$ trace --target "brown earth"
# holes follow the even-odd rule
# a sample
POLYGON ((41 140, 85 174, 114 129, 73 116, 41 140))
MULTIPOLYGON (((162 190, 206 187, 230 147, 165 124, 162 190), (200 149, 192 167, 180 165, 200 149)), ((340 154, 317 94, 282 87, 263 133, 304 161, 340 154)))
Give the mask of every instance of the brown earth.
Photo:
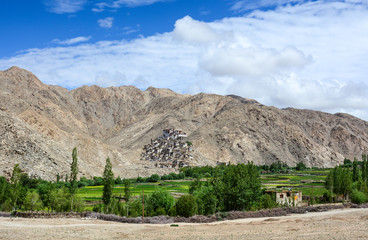
POLYGON ((19 163, 22 169, 31 174, 47 179, 55 179, 56 174, 64 175, 69 172, 73 146, 78 148, 80 176, 98 176, 102 174, 106 159, 109 155, 116 176, 129 177, 146 176, 154 173, 163 174, 173 170, 155 168, 153 163, 138 160, 143 146, 159 135, 166 128, 183 129, 188 135, 188 139, 193 143, 194 149, 192 165, 214 165, 218 162, 242 163, 252 161, 257 164, 268 164, 280 160, 293 166, 302 161, 308 166, 331 167, 341 163, 345 157, 352 159, 368 151, 368 122, 346 114, 330 114, 311 110, 283 109, 262 105, 254 100, 233 96, 223 96, 211 94, 182 95, 167 89, 148 88, 144 92, 132 86, 102 88, 97 86, 84 86, 70 91, 59 86, 45 85, 30 72, 16 67, 4 71, 0 71, 0 175, 9 175, 15 163, 19 163))
POLYGON ((310 213, 298 215, 293 215, 281 217, 240 219, 228 221, 203 224, 178 223, 178 227, 171 227, 170 224, 153 225, 145 224, 126 224, 87 219, 36 219, 14 218, 0 218, 0 239, 98 239, 323 239, 368 239, 368 209, 344 209, 326 212, 310 213))

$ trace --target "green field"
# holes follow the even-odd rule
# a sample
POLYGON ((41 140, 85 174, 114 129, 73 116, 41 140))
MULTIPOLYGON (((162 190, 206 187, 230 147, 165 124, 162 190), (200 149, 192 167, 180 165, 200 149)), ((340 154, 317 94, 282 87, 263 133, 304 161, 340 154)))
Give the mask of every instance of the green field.
MULTIPOLYGON (((145 194, 150 194, 156 190, 160 189, 168 191, 172 193, 173 195, 178 194, 184 194, 188 193, 189 186, 192 181, 177 181, 173 182, 169 181, 162 181, 155 183, 136 183, 131 185, 131 193, 133 197, 140 195, 144 191, 145 194)), ((77 195, 86 201, 91 202, 100 201, 102 196, 102 192, 103 186, 88 186, 79 189, 77 195)), ((124 186, 120 185, 115 185, 113 191, 113 195, 118 196, 124 196, 124 186)))
MULTIPOLYGON (((317 170, 295 171, 291 173, 263 174, 261 176, 261 181, 263 188, 270 189, 283 189, 301 190, 304 195, 312 195, 312 191, 314 196, 321 196, 327 191, 324 187, 324 181, 330 169, 325 170, 317 170)), ((156 183, 133 183, 131 186, 131 192, 133 198, 142 194, 143 190, 145 194, 150 194, 156 190, 161 189, 171 192, 175 196, 177 196, 188 193, 189 185, 193 182, 190 180, 178 180, 174 181, 160 181, 156 183)), ((103 186, 88 186, 79 189, 77 195, 86 201, 92 203, 99 201, 101 201, 102 191, 103 186)), ((124 196, 124 185, 115 185, 113 192, 113 195, 118 196, 124 196)))
POLYGON ((291 173, 283 174, 279 173, 275 174, 262 174, 261 179, 263 186, 268 189, 280 189, 285 188, 283 189, 301 190, 303 195, 307 195, 322 196, 326 191, 324 184, 325 179, 330 170, 331 169, 317 169, 319 170, 309 169, 311 170, 299 171, 294 171, 291 173))

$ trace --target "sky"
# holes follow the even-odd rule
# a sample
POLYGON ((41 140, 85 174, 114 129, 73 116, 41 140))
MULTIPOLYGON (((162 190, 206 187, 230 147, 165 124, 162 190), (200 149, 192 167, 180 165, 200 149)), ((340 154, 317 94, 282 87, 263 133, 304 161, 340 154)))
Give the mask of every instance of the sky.
POLYGON ((144 90, 150 86, 161 88, 169 88, 179 93, 192 94, 203 92, 225 95, 232 94, 254 99, 263 104, 282 108, 291 107, 317 110, 332 113, 345 112, 368 121, 368 0, 317 0, 312 1, 296 0, 82 0, 2 0, 0 11, 0 71, 16 65, 31 71, 44 83, 62 86, 70 90, 85 85, 113 86, 132 85, 144 90))

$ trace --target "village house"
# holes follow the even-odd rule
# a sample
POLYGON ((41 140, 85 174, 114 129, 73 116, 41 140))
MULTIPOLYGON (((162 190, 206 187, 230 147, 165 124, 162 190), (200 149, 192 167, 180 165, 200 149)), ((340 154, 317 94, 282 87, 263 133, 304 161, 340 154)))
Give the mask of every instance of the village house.
POLYGON ((302 191, 288 190, 269 190, 265 193, 272 195, 274 198, 277 204, 281 205, 282 206, 301 206, 302 204, 302 191))

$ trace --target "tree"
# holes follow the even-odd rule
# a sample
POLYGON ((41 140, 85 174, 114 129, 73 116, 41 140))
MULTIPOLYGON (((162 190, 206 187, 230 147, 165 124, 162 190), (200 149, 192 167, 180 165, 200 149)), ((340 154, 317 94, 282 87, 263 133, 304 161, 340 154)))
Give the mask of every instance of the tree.
POLYGON ((172 195, 167 191, 161 190, 157 190, 152 193, 152 194, 146 201, 146 206, 145 204, 146 211, 149 216, 162 215, 166 215, 170 209, 174 206, 175 202, 175 201, 172 195))
POLYGON ((152 174, 151 177, 149 177, 148 181, 151 182, 158 182, 160 180, 160 176, 157 174, 152 174))
POLYGON ((4 208, 3 207, 3 204, 8 200, 10 187, 8 182, 7 182, 5 177, 1 176, 0 179, 0 209, 4 208))
POLYGON ((307 169, 307 168, 303 162, 299 162, 296 166, 296 170, 303 170, 307 169))
POLYGON ((359 175, 358 162, 356 158, 354 158, 353 165, 352 181, 355 182, 357 182, 359 179, 359 175))
POLYGON ((367 183, 368 183, 368 161, 367 156, 366 154, 362 154, 362 161, 363 159, 362 166, 362 180, 367 183))
POLYGON ((105 205, 105 212, 109 213, 111 210, 111 206, 110 206, 112 195, 113 188, 114 182, 114 175, 112 171, 112 166, 109 156, 106 160, 105 169, 104 168, 103 179, 103 193, 102 198, 103 202, 105 205))
POLYGON ((77 183, 78 167, 78 163, 77 150, 75 147, 72 152, 72 158, 71 169, 70 182, 70 186, 69 190, 70 190, 71 201, 70 210, 73 211, 74 197, 75 194, 77 190, 77 183))
POLYGON ((19 166, 19 164, 16 164, 13 169, 13 170, 10 182, 10 201, 12 209, 15 210, 19 196, 20 196, 21 189, 22 187, 20 183, 21 177, 21 170, 19 166))
POLYGON ((224 173, 221 180, 223 182, 223 186, 227 186, 222 188, 222 196, 225 210, 229 211, 236 210, 249 210, 254 203, 258 201, 261 195, 261 183, 259 177, 259 172, 257 167, 252 163, 246 164, 230 165, 224 169, 224 173))
POLYGON ((359 191, 355 189, 352 193, 351 195, 351 199, 352 203, 359 204, 361 204, 367 202, 367 197, 364 193, 359 191))
POLYGON ((202 184, 202 182, 201 182, 199 177, 197 178, 196 179, 196 180, 191 183, 190 184, 189 189, 189 193, 192 194, 197 190, 201 188, 202 184))
MULTIPOLYGON (((44 182, 46 183, 39 184, 37 187, 38 192, 41 200, 44 206, 48 208, 48 211, 52 211, 53 209, 53 192, 55 189, 55 185, 50 182, 44 182)), ((70 205, 69 206, 70 208, 70 205)))
POLYGON ((327 189, 334 193, 338 195, 343 195, 345 198, 352 190, 352 176, 351 172, 349 168, 345 168, 341 166, 337 166, 329 172, 328 176, 326 177, 326 181, 325 185, 327 189))
POLYGON ((196 190, 193 194, 196 198, 197 205, 198 209, 197 210, 198 214, 203 215, 210 215, 215 213, 217 209, 218 203, 218 201, 215 194, 212 186, 205 186, 196 190))
POLYGON ((125 179, 123 180, 124 188, 124 194, 125 194, 124 196, 126 200, 126 202, 129 202, 131 194, 131 190, 130 189, 131 183, 129 179, 125 179))
MULTIPOLYGON (((69 210, 70 208, 70 194, 68 194, 68 190, 64 188, 59 188, 61 189, 55 189, 51 190, 50 195, 50 204, 51 208, 57 212, 65 212, 69 210)), ((75 209, 75 207, 73 204, 73 208, 75 209)), ((78 201, 79 200, 75 201, 78 202, 78 201)))
POLYGON ((33 211, 37 210, 41 210, 43 206, 42 202, 39 195, 36 191, 29 190, 26 195, 25 200, 23 205, 25 210, 33 211))
POLYGON ((195 215, 197 208, 196 200, 195 200, 194 196, 190 195, 182 195, 178 200, 176 204, 176 213, 180 216, 185 217, 189 217, 195 215))

